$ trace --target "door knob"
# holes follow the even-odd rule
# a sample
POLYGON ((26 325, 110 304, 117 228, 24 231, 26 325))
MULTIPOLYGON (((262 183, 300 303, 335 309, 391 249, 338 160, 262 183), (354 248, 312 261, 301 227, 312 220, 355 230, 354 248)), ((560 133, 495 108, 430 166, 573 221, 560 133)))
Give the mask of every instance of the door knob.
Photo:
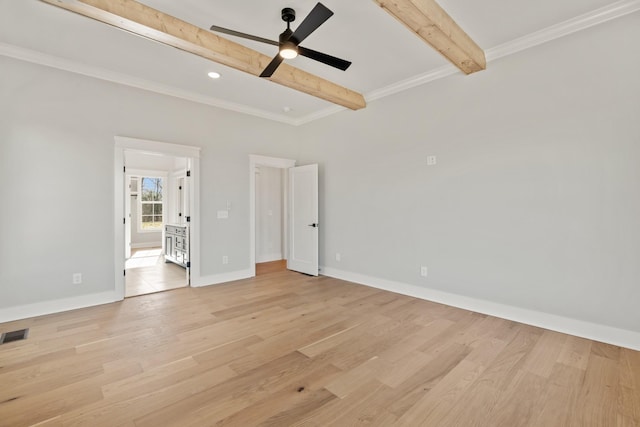
POLYGON ((308 224, 308 226, 316 228, 318 227, 318 223, 311 223, 313 224, 308 224))

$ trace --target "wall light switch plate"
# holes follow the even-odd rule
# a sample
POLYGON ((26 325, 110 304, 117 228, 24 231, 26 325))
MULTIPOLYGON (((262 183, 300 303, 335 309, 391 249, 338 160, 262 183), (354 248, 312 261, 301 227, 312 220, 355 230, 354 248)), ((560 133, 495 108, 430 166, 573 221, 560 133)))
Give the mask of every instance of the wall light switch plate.
POLYGON ((217 219, 227 219, 229 216, 229 212, 226 210, 218 210, 217 213, 217 219))
POLYGON ((437 161, 436 156, 435 156, 431 155, 433 156, 427 156, 427 165, 429 166, 436 165, 437 161))
POLYGON ((420 275, 423 277, 427 277, 428 275, 428 267, 424 266, 422 266, 420 271, 420 275))

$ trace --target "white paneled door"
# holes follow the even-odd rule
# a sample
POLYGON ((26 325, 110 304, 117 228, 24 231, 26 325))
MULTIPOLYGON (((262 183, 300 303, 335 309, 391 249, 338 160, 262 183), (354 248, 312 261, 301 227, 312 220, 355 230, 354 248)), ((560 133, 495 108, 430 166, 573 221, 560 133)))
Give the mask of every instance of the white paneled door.
POLYGON ((289 256, 287 262, 288 269, 315 276, 318 274, 318 169, 317 164, 289 168, 290 198, 291 202, 290 235, 291 242, 289 256))

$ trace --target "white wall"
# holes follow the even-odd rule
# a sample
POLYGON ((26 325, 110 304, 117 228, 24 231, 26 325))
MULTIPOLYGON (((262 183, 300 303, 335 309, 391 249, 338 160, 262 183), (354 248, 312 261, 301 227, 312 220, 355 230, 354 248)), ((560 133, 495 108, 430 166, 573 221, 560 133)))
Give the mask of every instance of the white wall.
POLYGON ((282 243, 283 225, 282 205, 283 201, 283 187, 282 170, 277 168, 258 166, 256 173, 256 262, 266 262, 279 260, 283 259, 282 243))
POLYGON ((640 39, 640 12, 490 63, 487 71, 469 76, 457 75, 371 103, 365 110, 332 116, 303 126, 304 141, 296 158, 302 162, 320 161, 321 220, 321 264, 332 269, 527 309, 640 332, 640 91, 638 43, 640 39), (437 155, 437 166, 426 167, 426 155, 437 155), (430 267, 427 279, 419 276, 421 264, 430 267), (335 260, 335 252, 341 252, 341 263, 335 260))
POLYGON ((205 278, 249 269, 248 166, 250 153, 279 157, 291 157, 293 137, 288 126, 160 95, 7 58, 0 57, 0 183, 0 198, 3 206, 0 225, 0 321, 19 313, 29 314, 34 311, 14 309, 35 304, 40 311, 50 307, 72 307, 72 303, 56 305, 57 300, 114 292, 114 136, 119 135, 203 147, 201 162, 201 274, 205 278), (216 220, 216 211, 225 208, 227 200, 234 204, 228 220, 216 220), (83 285, 72 285, 72 273, 83 273, 83 285), (229 265, 221 264, 222 255, 229 256, 229 265))

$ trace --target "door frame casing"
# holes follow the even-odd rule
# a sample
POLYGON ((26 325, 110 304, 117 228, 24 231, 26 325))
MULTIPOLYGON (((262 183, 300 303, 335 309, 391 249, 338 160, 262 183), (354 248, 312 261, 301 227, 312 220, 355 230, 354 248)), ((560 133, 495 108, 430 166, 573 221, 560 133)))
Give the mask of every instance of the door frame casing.
MULTIPOLYGON (((287 170, 296 165, 296 160, 263 156, 261 155, 249 154, 249 181, 250 185, 249 198, 249 210, 250 230, 249 253, 251 277, 256 275, 256 211, 256 205, 255 201, 256 193, 256 181, 255 177, 256 167, 261 166, 270 167, 287 170)), ((283 217, 284 221, 283 232, 284 257, 288 258, 289 236, 288 226, 289 222, 288 195, 288 172, 282 175, 285 177, 283 196, 283 217)))
POLYGON ((116 300, 123 300, 125 295, 125 244, 124 227, 128 225, 123 224, 123 219, 126 215, 125 208, 125 165, 124 158, 125 151, 131 151, 166 156, 187 158, 188 168, 190 170, 191 182, 188 189, 189 193, 190 237, 190 268, 191 283, 199 283, 200 275, 200 200, 199 196, 200 168, 200 147, 182 145, 134 138, 119 136, 115 136, 114 157, 114 256, 115 294, 116 300))

